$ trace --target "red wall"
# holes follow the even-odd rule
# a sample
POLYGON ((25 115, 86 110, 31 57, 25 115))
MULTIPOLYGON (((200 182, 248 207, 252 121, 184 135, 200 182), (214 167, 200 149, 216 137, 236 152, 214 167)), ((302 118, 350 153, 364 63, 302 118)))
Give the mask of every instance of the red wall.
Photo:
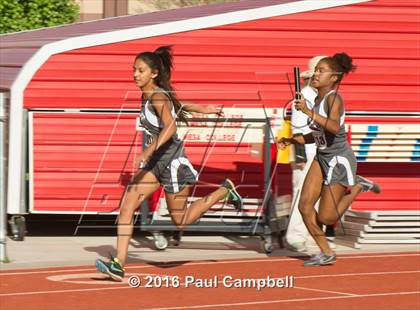
MULTIPOLYGON (((81 49, 52 56, 37 73, 26 89, 24 103, 27 109, 46 108, 120 109, 138 108, 140 95, 132 80, 132 58, 139 52, 154 49, 160 45, 174 44, 175 66, 173 81, 181 99, 188 99, 200 103, 214 103, 223 104, 227 107, 281 107, 291 98, 290 83, 293 66, 299 65, 303 71, 308 59, 315 55, 330 55, 336 52, 344 51, 351 55, 358 66, 357 71, 344 79, 339 91, 344 95, 347 111, 419 112, 420 76, 419 6, 417 1, 379 1, 240 23, 231 25, 81 49)), ((91 164, 97 165, 102 155, 103 141, 108 141, 109 129, 101 129, 102 119, 93 119, 80 127, 82 131, 92 125, 98 124, 91 138, 100 144, 84 149, 82 135, 69 123, 68 134, 78 150, 86 151, 78 158, 63 154, 59 160, 51 160, 51 153, 54 148, 59 152, 63 146, 58 142, 50 144, 39 135, 35 149, 35 201, 41 201, 50 194, 51 210, 65 210, 66 203, 60 206, 53 202, 55 181, 58 176, 63 182, 56 195, 80 201, 73 205, 80 209, 86 193, 90 191, 92 177, 91 164)), ((232 160, 227 161, 216 155, 207 162, 215 172, 215 181, 236 168, 232 160)), ((386 182, 401 184, 400 180, 406 180, 406 175, 396 168, 398 173, 386 176, 386 182)), ((45 123, 35 131, 46 130, 60 138, 62 133, 49 123, 45 123)), ((118 155, 110 155, 108 165, 119 165, 126 149, 118 155)), ((200 162, 200 155, 196 148, 188 147, 188 152, 193 162, 200 162)), ((255 166, 249 154, 243 160, 248 161, 251 176, 256 168, 260 172, 262 164, 255 166)), ((402 193, 391 190, 387 202, 398 200, 402 193)), ((369 199, 362 198, 354 207, 369 208, 369 199)), ((134 133, 128 122, 124 133, 127 139, 134 133)), ((408 168, 418 167, 416 163, 409 163, 408 168)), ((111 178, 118 178, 118 167, 111 178)), ((287 184, 282 191, 287 192, 291 188, 287 184)), ((261 174, 254 174, 255 179, 262 179, 261 174)), ((34 125, 38 124, 46 119, 40 118, 34 125)), ((376 118, 374 122, 385 121, 376 118)), ((133 121, 128 117, 125 122, 133 121)), ((420 200, 417 194, 414 199, 420 200)))
MULTIPOLYGON (((344 51, 351 55, 359 67, 357 71, 346 78, 339 88, 346 100, 346 110, 369 111, 417 111, 420 91, 420 54, 418 1, 388 1, 382 0, 367 3, 258 20, 231 25, 81 49, 53 56, 37 73, 25 92, 25 108, 50 107, 120 108, 123 103, 136 107, 139 95, 132 80, 132 59, 138 52, 155 49, 159 45, 173 44, 175 52, 175 71, 173 77, 174 85, 181 91, 195 90, 208 91, 226 90, 259 92, 261 100, 252 100, 247 103, 257 105, 263 103, 267 106, 277 106, 291 97, 286 74, 291 74, 294 65, 305 68, 309 58, 315 55, 331 55, 336 52, 344 51), (127 95, 128 90, 136 93, 127 95)), ((198 92, 192 99, 203 102, 211 98, 208 92, 198 92)), ((231 106, 236 100, 224 100, 221 96, 212 97, 231 106)), ((245 99, 238 96, 237 100, 245 99)))

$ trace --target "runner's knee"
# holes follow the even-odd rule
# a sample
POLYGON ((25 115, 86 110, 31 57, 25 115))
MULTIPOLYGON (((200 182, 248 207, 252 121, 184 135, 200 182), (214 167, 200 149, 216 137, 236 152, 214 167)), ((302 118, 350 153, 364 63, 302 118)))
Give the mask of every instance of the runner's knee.
POLYGON ((180 230, 181 230, 185 227, 184 220, 185 214, 182 212, 172 211, 171 214, 171 218, 174 225, 180 230))
POLYGON ((123 218, 125 219, 130 218, 133 216, 135 211, 145 199, 144 200, 144 195, 139 195, 138 199, 134 199, 134 197, 130 195, 128 195, 123 203, 120 209, 119 216, 119 218, 123 218))
POLYGON ((314 209, 313 210, 314 205, 312 201, 313 201, 309 196, 303 195, 300 198, 299 205, 298 207, 302 217, 307 218, 313 213, 314 209))

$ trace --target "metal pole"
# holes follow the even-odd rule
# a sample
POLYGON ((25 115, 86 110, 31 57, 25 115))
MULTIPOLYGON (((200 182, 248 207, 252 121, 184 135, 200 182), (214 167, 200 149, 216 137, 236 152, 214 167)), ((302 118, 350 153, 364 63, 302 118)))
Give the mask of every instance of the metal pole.
POLYGON ((264 127, 264 191, 264 203, 265 201, 264 210, 265 216, 266 216, 264 228, 264 236, 265 242, 267 242, 265 246, 269 247, 271 249, 265 248, 265 249, 269 254, 272 250, 272 241, 271 236, 272 232, 271 225, 272 214, 271 191, 271 139, 271 125, 270 118, 267 118, 264 127))
POLYGON ((6 172, 5 168, 6 158, 6 143, 5 139, 6 133, 6 97, 5 93, 0 93, 0 194, 1 192, 0 199, 0 262, 4 262, 8 261, 6 249, 7 225, 6 202, 6 172))
MULTIPOLYGON (((141 204, 140 211, 141 215, 140 213, 141 219, 140 217, 141 230, 145 225, 149 224, 148 221, 149 209, 149 205, 147 200, 144 200, 141 204)), ((142 153, 146 147, 146 145, 147 139, 145 131, 142 131, 142 153)))
POLYGON ((21 168, 22 166, 21 175, 21 183, 20 206, 20 210, 21 214, 27 213, 29 209, 27 198, 27 189, 29 178, 27 170, 28 166, 28 122, 28 110, 24 109, 23 112, 22 134, 21 141, 22 145, 22 149, 21 168))
POLYGON ((270 141, 271 135, 270 137, 271 132, 270 121, 268 118, 264 126, 264 186, 265 194, 266 196, 270 189, 270 183, 271 157, 271 146, 270 141))
MULTIPOLYGON (((141 203, 140 210, 140 230, 141 230, 148 224, 148 220, 149 206, 147 200, 145 200, 141 203)), ((146 147, 147 142, 146 131, 141 126, 142 135, 141 139, 142 143, 142 153, 146 147)), ((145 114, 145 103, 144 105, 142 101, 141 108, 141 114, 145 114)), ((134 167, 137 169, 140 167, 134 167)))

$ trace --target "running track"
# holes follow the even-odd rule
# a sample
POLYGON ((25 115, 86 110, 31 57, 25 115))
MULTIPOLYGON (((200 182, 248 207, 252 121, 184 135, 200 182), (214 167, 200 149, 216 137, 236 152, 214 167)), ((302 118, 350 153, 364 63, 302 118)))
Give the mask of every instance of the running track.
POLYGON ((420 252, 409 253, 382 253, 351 255, 340 255, 335 265, 324 267, 303 267, 301 258, 282 257, 218 261, 214 260, 171 263, 154 265, 142 263, 128 264, 126 268, 127 278, 132 275, 138 276, 143 283, 137 288, 130 287, 127 282, 121 283, 108 281, 91 266, 21 270, 9 270, 0 272, 0 309, 5 310, 49 310, 72 309, 76 310, 99 309, 103 310, 146 309, 291 309, 337 309, 391 309, 420 310, 420 252), (293 275, 294 288, 263 288, 259 291, 255 288, 226 288, 221 281, 225 275, 238 279, 282 278, 293 275), (170 279, 180 280, 179 287, 144 288, 146 277, 153 275, 161 280, 165 276, 170 279), (218 282, 218 288, 198 288, 193 286, 185 287, 185 276, 193 276, 198 279, 213 279, 216 275, 218 282))

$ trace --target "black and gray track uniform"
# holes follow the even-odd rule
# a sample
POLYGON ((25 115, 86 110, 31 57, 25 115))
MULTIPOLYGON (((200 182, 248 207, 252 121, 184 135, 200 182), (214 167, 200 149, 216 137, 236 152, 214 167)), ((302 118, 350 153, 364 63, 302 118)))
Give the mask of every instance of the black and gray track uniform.
MULTIPOLYGON (((347 137, 344 124, 345 113, 344 108, 340 117, 340 129, 337 134, 333 134, 327 131, 316 122, 312 122, 309 126, 312 131, 312 135, 315 141, 317 148, 317 153, 315 158, 319 163, 322 170, 325 185, 340 183, 344 186, 353 186, 355 183, 357 163, 356 157, 347 141, 347 137)), ((328 96, 337 96, 336 90, 332 90, 327 93, 319 104, 314 106, 314 111, 324 117, 329 118, 329 107, 327 101, 328 96)))
MULTIPOLYGON (((185 154, 184 145, 176 133, 171 138, 157 149, 150 158, 143 169, 152 172, 156 177, 164 188, 165 192, 174 193, 178 193, 189 184, 194 184, 197 180, 197 173, 188 159, 185 154)), ((146 136, 146 147, 150 145, 158 136, 163 128, 163 124, 156 112, 151 101, 152 96, 147 99, 142 99, 142 107, 140 115, 140 125, 143 129, 146 136)), ((169 96, 165 90, 157 88, 152 95, 156 92, 161 92, 168 97, 171 107, 170 107, 173 118, 176 119, 175 109, 169 96)))

